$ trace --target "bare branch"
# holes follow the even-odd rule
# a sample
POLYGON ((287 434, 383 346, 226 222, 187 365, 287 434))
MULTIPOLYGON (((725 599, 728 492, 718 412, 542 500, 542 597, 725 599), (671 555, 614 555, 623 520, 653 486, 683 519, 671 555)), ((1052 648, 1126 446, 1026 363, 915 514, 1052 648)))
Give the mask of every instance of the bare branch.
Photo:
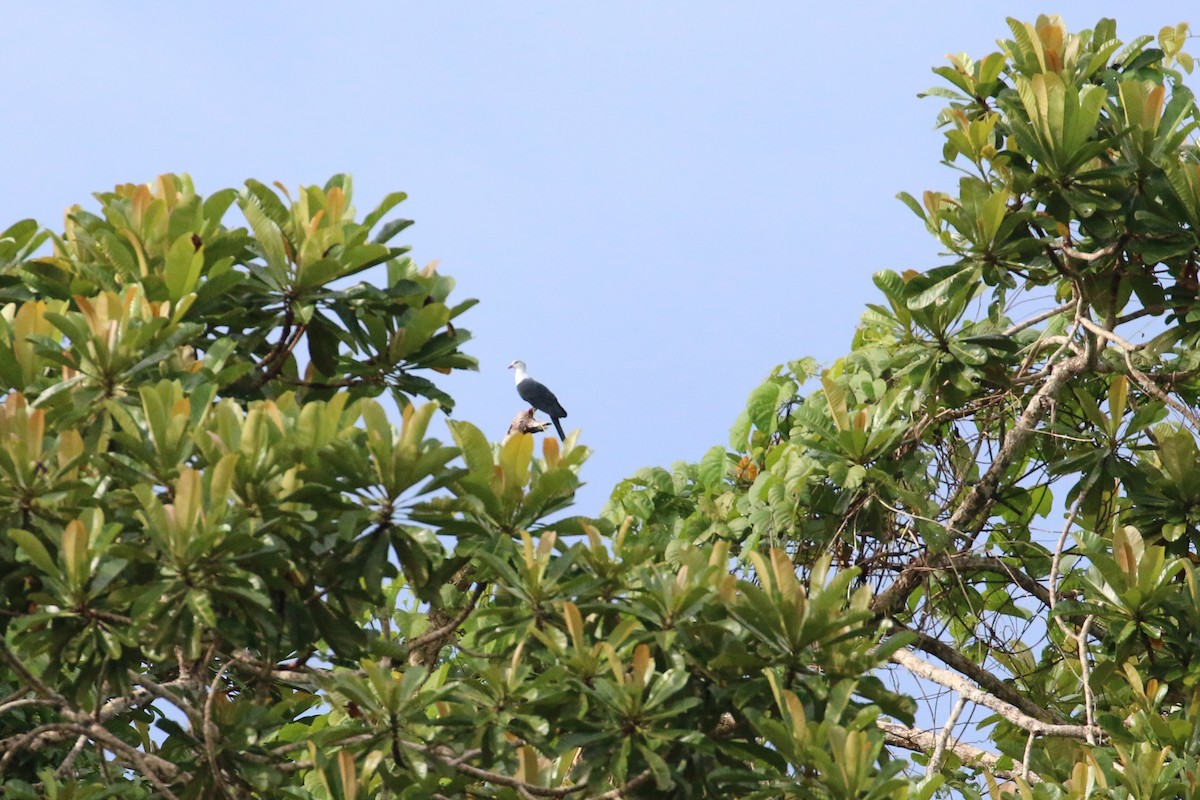
POLYGON ((190 780, 191 776, 163 758, 136 748, 123 741, 90 717, 65 707, 61 712, 72 719, 39 726, 21 735, 7 738, 0 743, 0 750, 6 751, 0 761, 0 772, 4 771, 14 754, 20 750, 36 750, 46 744, 76 736, 93 741, 142 775, 168 800, 179 800, 166 784, 165 779, 190 780))
POLYGON ((1191 422, 1196 428, 1200 428, 1200 417, 1188 406, 1173 397, 1154 383, 1148 375, 1139 370, 1133 365, 1130 354, 1127 350, 1124 355, 1128 371, 1144 390, 1181 414, 1191 422))
POLYGON ((1027 740, 1021 764, 1022 768, 1022 777, 1028 781, 1030 774, 1029 764, 1031 756, 1033 742, 1036 736, 1031 730, 1027 736, 1027 740))
MULTIPOLYGON (((995 500, 1000 483, 1012 463, 1022 454, 1038 423, 1053 404, 1054 397, 1070 380, 1084 370, 1088 363, 1088 354, 1080 354, 1053 365, 1045 382, 1033 396, 1006 437, 1002 446, 983 476, 971 489, 944 525, 947 530, 970 544, 983 524, 983 516, 995 500)), ((900 608, 920 583, 925 573, 931 569, 943 569, 949 565, 951 557, 943 553, 935 553, 915 560, 911 566, 897 575, 891 585, 872 600, 871 607, 877 614, 890 615, 900 608)))
POLYGON ((949 714, 940 734, 937 736, 934 748, 929 757, 926 774, 926 782, 940 770, 942 758, 946 749, 947 744, 959 717, 966 706, 967 700, 960 696, 949 714))
POLYGON ((69 738, 75 731, 76 726, 71 722, 59 721, 40 725, 22 733, 13 735, 0 740, 0 751, 3 755, 0 759, 0 774, 4 773, 12 759, 18 751, 25 750, 35 751, 47 744, 69 738))
POLYGON ((1053 403, 1053 399, 1068 382, 1086 368, 1088 361, 1086 355, 1077 355, 1055 364, 1047 380, 1031 399, 1007 436, 999 452, 986 471, 948 520, 947 527, 951 530, 976 531, 982 524, 980 517, 991 506, 1000 482, 1011 465, 1023 452, 1036 426, 1053 403))
MULTIPOLYGON (((1090 488, 1090 483, 1079 492, 1071 507, 1056 545, 1048 581, 1049 607, 1053 610, 1057 600, 1057 583, 1062 555, 1067 537, 1090 488)), ((1060 628, 1069 636, 1073 635, 1059 617, 1055 617, 1060 628)))
MULTIPOLYGON (((897 582, 903 579, 907 588, 905 596, 930 572, 951 570, 964 573, 979 572, 993 572, 1004 575, 1044 604, 1049 605, 1049 592, 1036 580, 1002 559, 994 556, 978 556, 966 553, 928 555, 913 560, 897 578, 897 582)), ((879 613, 887 613, 885 603, 892 602, 889 595, 896 582, 872 601, 872 609, 879 613)))
POLYGON ((1117 240, 1104 247, 1099 250, 1088 253, 1080 251, 1065 243, 1057 246, 1057 249, 1070 258, 1076 260, 1090 263, 1114 254, 1120 249, 1122 242, 1117 240))
POLYGON ((191 777, 173 764, 158 756, 134 748, 112 734, 99 724, 92 722, 86 729, 91 738, 117 756, 132 764, 137 771, 145 777, 167 800, 180 800, 166 784, 164 778, 159 775, 159 771, 173 779, 186 781, 191 777))
MULTIPOLYGON (((925 753, 932 753, 937 743, 938 735, 930 731, 915 730, 893 722, 879 720, 876 724, 884 732, 886 744, 901 747, 912 752, 925 753)), ((1020 773, 996 769, 1001 756, 962 742, 946 743, 946 750, 953 753, 967 765, 985 768, 1000 777, 1007 779, 1018 777, 1020 773)), ((1031 783, 1040 782, 1040 778, 1032 774, 1028 778, 1031 783)))
POLYGON ((967 658, 956 649, 927 634, 913 630, 916 637, 915 647, 937 658, 956 671, 969 678, 985 690, 1005 702, 1019 709, 1030 716, 1046 722, 1061 721, 1061 717, 1039 706, 1015 688, 1005 683, 995 674, 967 658))
POLYGON ((31 689, 57 707, 67 707, 66 699, 37 678, 18 656, 9 647, 4 637, 0 635, 0 656, 21 678, 31 689))
POLYGON ((97 711, 95 717, 101 721, 106 721, 122 713, 152 700, 153 696, 151 692, 145 689, 138 689, 129 695, 114 697, 104 703, 97 711))
POLYGON ((515 433, 539 433, 544 431, 550 427, 550 423, 535 422, 534 417, 537 409, 529 408, 517 414, 513 419, 507 431, 507 435, 511 435, 515 433))
POLYGON ((445 764, 449 765, 462 774, 497 785, 504 786, 514 789, 523 788, 528 794, 538 797, 563 798, 585 789, 585 785, 553 788, 534 785, 513 777, 463 763, 451 763, 454 759, 448 754, 440 752, 443 748, 430 747, 400 740, 400 744, 406 748, 426 754, 445 764))
MULTIPOLYGON (((273 664, 265 663, 256 659, 248 649, 244 649, 237 653, 236 666, 266 680, 276 681, 305 686, 314 686, 320 678, 329 674, 327 670, 306 665, 301 669, 282 669, 273 664)), ((293 661, 292 667, 296 666, 293 661)))
POLYGON ((1012 336, 1019 332, 1059 314, 1068 312, 1075 307, 1075 301, 1072 300, 1057 307, 1042 312, 1013 325, 1006 329, 1002 335, 1006 337, 1012 336))
POLYGON ((1090 332, 1115 344, 1126 353, 1135 352, 1144 348, 1145 344, 1134 345, 1122 337, 1112 331, 1098 325, 1085 317, 1081 317, 1077 320, 1079 324, 1090 332))
POLYGON ((649 780, 652 774, 650 770, 648 769, 630 779, 621 787, 616 788, 598 795, 589 796, 586 800, 619 800, 626 797, 627 793, 631 791, 649 780))
POLYGON ((214 780, 219 790, 226 796, 230 796, 232 792, 225 779, 224 775, 217 758, 216 743, 218 736, 218 731, 213 719, 213 706, 222 680, 231 666, 239 661, 239 657, 235 656, 220 667, 209 685, 203 711, 203 728, 202 735, 207 760, 214 780))
MULTIPOLYGON (((167 701, 184 712, 195 726, 200 720, 200 714, 192 704, 178 695, 173 690, 177 688, 183 688, 196 685, 196 682, 190 679, 179 678, 164 685, 156 682, 148 676, 130 669, 129 676, 133 682, 141 685, 153 696, 167 701)), ((102 712, 101 718, 106 719, 102 712)))
POLYGON ((88 736, 84 734, 80 734, 71 750, 55 771, 55 777, 62 777, 68 774, 75 760, 90 740, 88 736))
POLYGON ((405 643, 405 646, 410 653, 431 643, 440 641, 454 632, 469 616, 486 590, 486 584, 479 582, 469 598, 465 606, 454 619, 435 629, 427 632, 405 643))
POLYGON ((1045 605, 1050 605, 1048 590, 1036 580, 1023 571, 1008 563, 1001 558, 994 556, 957 555, 952 560, 952 568, 962 573, 979 572, 994 572, 1005 576, 1045 605))
MULTIPOLYGON (((1094 727, 1094 712, 1095 702, 1090 684, 1090 680, 1087 649, 1087 634, 1095 618, 1095 615, 1088 615, 1083 624, 1077 639, 1077 643, 1081 672, 1081 683, 1084 691, 1085 713, 1088 729, 1094 727)), ((1097 743, 1094 734, 1089 730, 1087 737, 1087 742, 1093 746, 1097 743)))
POLYGON ((30 706, 55 706, 54 701, 44 698, 37 697, 33 698, 24 698, 10 701, 0 705, 0 714, 23 707, 30 706))
POLYGON ((999 699, 990 693, 982 691, 962 677, 948 670, 937 667, 902 649, 892 654, 890 660, 905 667, 916 676, 927 679, 953 690, 966 699, 995 711, 1015 726, 1034 734, 1082 739, 1086 739, 1089 732, 1095 734, 1103 733, 1096 726, 1047 723, 1026 714, 1016 707, 999 699))
POLYGON ((1127 314, 1119 316, 1113 321, 1114 328, 1116 327, 1138 319, 1144 316, 1160 314, 1165 310, 1161 305, 1156 307, 1144 307, 1127 314))

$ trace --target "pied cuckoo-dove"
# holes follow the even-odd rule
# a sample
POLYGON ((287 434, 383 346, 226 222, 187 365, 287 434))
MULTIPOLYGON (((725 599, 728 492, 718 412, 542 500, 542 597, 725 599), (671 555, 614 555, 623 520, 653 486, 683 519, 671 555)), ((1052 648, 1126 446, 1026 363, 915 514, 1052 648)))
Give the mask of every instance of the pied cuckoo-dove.
POLYGON ((544 385, 528 376, 526 372, 526 366, 523 361, 515 360, 508 367, 515 370, 515 382, 517 391, 521 398, 536 410, 541 411, 549 416, 561 440, 565 440, 565 435, 559 419, 567 417, 567 413, 563 408, 555 395, 544 385))

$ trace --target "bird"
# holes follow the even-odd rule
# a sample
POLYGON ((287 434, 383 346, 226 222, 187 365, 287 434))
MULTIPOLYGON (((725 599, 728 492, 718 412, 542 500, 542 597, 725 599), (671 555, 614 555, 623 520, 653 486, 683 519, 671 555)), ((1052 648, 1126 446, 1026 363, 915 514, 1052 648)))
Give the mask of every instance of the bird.
POLYGON ((525 363, 520 360, 515 360, 509 365, 509 369, 515 369, 515 381, 517 392, 522 399, 535 409, 543 412, 549 416, 561 440, 565 441, 565 435, 559 419, 567 417, 567 413, 563 408, 555 395, 544 385, 528 376, 525 363))

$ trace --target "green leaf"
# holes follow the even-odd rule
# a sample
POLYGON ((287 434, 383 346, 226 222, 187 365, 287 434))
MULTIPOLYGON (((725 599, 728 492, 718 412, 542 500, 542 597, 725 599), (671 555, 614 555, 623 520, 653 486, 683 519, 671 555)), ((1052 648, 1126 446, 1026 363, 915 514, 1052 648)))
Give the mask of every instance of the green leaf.
POLYGON ((408 227, 414 224, 412 220, 402 219, 397 219, 389 222, 382 226, 376 235, 373 241, 380 244, 387 243, 399 233, 408 227))
POLYGON ((708 490, 712 490, 718 487, 728 470, 728 461, 724 447, 714 446, 707 451, 700 461, 698 473, 702 485, 708 490))
POLYGON ((19 529, 10 529, 9 536, 35 565, 45 574, 54 578, 61 580, 62 576, 54 560, 39 539, 33 534, 27 531, 19 529))
POLYGON ((769 434, 775 431, 777 422, 776 414, 780 395, 780 386, 772 381, 767 381, 759 386, 752 392, 748 402, 746 411, 752 424, 760 430, 769 434))
POLYGON ((196 288, 204 262, 204 254, 203 245, 198 246, 193 243, 193 234, 188 233, 181 236, 171 245, 166 257, 164 269, 164 281, 167 287, 170 300, 176 302, 196 288))
POLYGON ((839 432, 845 432, 851 430, 853 426, 850 419, 847 404, 845 389, 829 375, 826 371, 821 377, 822 387, 827 399, 831 416, 836 427, 839 432))
POLYGON ((278 225, 264 213, 258 201, 253 195, 243 194, 238 205, 251 226, 268 267, 267 272, 275 284, 273 288, 281 289, 288 284, 288 259, 285 251, 283 234, 278 225))
POLYGON ((374 227, 385 215, 397 205, 407 199, 408 195, 403 192, 394 192, 387 195, 381 202, 378 207, 364 217, 362 223, 365 228, 370 229, 374 227))

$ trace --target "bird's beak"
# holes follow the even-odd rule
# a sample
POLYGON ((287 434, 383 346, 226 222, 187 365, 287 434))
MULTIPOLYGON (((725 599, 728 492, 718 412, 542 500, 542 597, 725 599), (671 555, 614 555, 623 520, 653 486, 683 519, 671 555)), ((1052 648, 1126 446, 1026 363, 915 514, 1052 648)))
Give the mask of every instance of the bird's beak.
POLYGON ((515 365, 515 362, 508 364, 508 369, 513 369, 515 365))

